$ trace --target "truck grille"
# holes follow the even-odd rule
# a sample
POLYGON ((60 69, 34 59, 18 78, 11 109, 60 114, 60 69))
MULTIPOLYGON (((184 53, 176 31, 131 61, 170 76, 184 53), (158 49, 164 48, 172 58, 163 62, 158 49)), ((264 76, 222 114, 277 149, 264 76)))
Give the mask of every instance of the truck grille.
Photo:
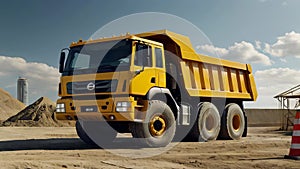
POLYGON ((98 80, 94 81, 89 81, 75 82, 71 82, 67 83, 67 93, 70 94, 77 94, 96 93, 100 93, 111 92, 115 92, 117 87, 117 80, 98 80))

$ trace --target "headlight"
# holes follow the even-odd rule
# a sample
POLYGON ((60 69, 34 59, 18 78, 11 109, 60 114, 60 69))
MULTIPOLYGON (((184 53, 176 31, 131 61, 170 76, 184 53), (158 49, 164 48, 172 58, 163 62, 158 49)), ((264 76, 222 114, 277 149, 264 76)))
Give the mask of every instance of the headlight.
POLYGON ((65 104, 63 103, 58 103, 56 106, 56 112, 61 113, 62 113, 66 112, 65 108, 65 104))
POLYGON ((117 102, 116 107, 116 111, 119 112, 125 112, 129 111, 129 110, 131 106, 130 102, 117 102))

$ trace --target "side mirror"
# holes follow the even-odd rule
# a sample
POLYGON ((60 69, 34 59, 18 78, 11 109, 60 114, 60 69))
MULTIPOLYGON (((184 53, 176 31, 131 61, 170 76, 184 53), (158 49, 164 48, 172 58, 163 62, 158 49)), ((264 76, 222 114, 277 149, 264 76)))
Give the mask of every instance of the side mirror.
POLYGON ((61 52, 60 57, 59 68, 59 72, 62 73, 64 69, 65 57, 66 56, 65 52, 61 52))

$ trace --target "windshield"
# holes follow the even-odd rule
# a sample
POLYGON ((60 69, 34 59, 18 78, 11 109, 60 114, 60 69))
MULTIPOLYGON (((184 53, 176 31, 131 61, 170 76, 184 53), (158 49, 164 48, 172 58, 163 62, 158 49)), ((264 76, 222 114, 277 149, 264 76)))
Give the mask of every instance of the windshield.
POLYGON ((90 44, 82 46, 78 46, 71 48, 68 57, 65 67, 64 75, 79 74, 91 73, 102 72, 107 72, 122 71, 129 70, 130 66, 130 62, 132 50, 132 42, 129 40, 123 40, 119 41, 115 41, 90 44))

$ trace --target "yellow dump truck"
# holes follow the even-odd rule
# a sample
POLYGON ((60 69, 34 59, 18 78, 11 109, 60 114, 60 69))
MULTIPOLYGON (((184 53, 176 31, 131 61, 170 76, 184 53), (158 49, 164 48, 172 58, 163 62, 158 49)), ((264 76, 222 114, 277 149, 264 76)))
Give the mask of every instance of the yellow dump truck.
POLYGON ((206 141, 218 139, 238 139, 247 135, 247 120, 243 106, 243 101, 255 101, 257 97, 257 92, 250 64, 244 64, 207 56, 196 53, 188 37, 166 30, 161 30, 137 34, 127 34, 122 36, 75 42, 71 43, 70 48, 62 50, 59 69, 62 75, 59 86, 59 93, 60 99, 57 100, 56 115, 57 120, 77 120, 76 127, 78 135, 85 143, 94 144, 100 142, 111 143, 118 133, 129 133, 143 144, 150 147, 158 147, 167 145, 177 137, 181 140, 196 141, 202 140, 206 141))

